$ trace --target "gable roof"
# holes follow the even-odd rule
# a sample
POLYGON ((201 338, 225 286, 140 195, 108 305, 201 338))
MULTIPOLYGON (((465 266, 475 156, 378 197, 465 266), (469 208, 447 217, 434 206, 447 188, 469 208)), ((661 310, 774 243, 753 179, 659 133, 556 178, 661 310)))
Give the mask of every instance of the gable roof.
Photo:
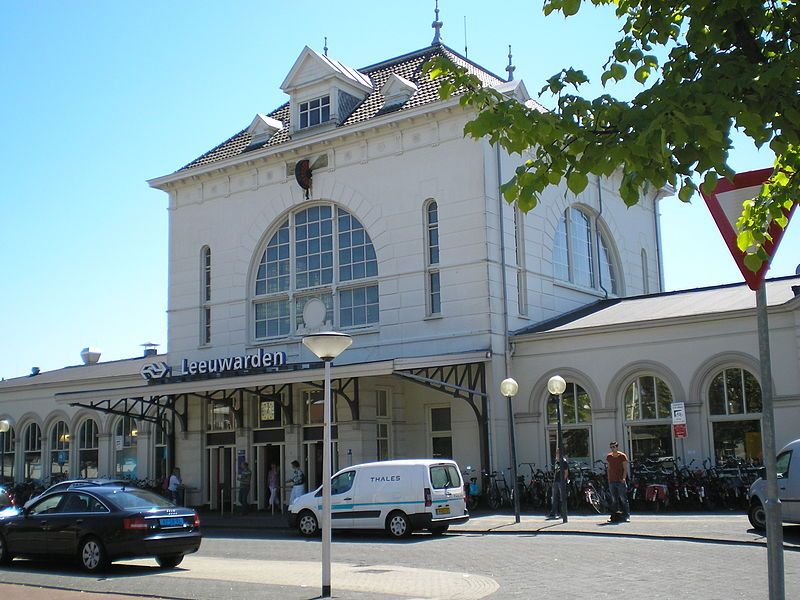
MULTIPOLYGON (((435 56, 445 56, 478 77, 486 86, 496 86, 504 83, 503 79, 476 64, 444 45, 438 44, 357 70, 360 76, 372 81, 373 90, 337 128, 343 128, 357 123, 361 123, 386 113, 403 111, 439 101, 438 92, 439 82, 431 81, 422 71, 422 65, 435 56), (414 83, 418 90, 404 103, 383 112, 384 100, 380 90, 389 77, 393 73, 414 83)), ((266 115, 282 122, 284 127, 263 144, 251 144, 252 137, 247 127, 178 170, 180 172, 232 158, 257 149, 278 146, 289 141, 290 121, 290 112, 289 103, 287 102, 266 115)), ((326 59, 336 68, 340 63, 326 59)), ((356 76, 350 72, 351 78, 356 76)))
POLYGON ((306 64, 310 61, 320 64, 327 73, 338 75, 353 85, 369 90, 373 90, 373 85, 369 77, 359 71, 347 66, 342 63, 317 52, 306 45, 296 61, 280 87, 284 91, 288 93, 295 85, 294 81, 306 64))
MULTIPOLYGON (((653 323, 674 318, 708 315, 755 309, 756 301, 755 293, 744 283, 731 284, 624 298, 604 299, 556 317, 513 332, 513 337, 539 333, 570 333, 591 328, 653 323)), ((784 305, 800 296, 800 275, 766 280, 768 307, 784 305)))

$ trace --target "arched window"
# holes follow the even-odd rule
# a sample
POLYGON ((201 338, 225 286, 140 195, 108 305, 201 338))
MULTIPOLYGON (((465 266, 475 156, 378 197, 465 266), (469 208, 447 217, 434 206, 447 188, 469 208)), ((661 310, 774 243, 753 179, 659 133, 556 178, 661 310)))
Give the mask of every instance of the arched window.
POLYGON ((625 423, 630 441, 631 458, 642 459, 656 459, 673 455, 673 448, 671 426, 671 406, 673 395, 668 385, 660 378, 650 375, 643 375, 636 378, 626 389, 624 397, 625 423))
POLYGON ((713 377, 708 389, 708 404, 712 430, 715 458, 718 463, 733 459, 751 462, 762 462, 761 426, 762 399, 760 385, 753 374, 744 369, 731 367, 722 370, 713 377))
POLYGON ((41 430, 37 423, 30 423, 25 429, 23 434, 24 468, 24 475, 26 479, 39 480, 42 478, 42 459, 41 455, 42 447, 41 430))
POLYGON ((91 418, 84 421, 79 427, 78 444, 79 475, 83 478, 93 478, 98 476, 99 444, 98 426, 96 422, 91 418))
POLYGON ((426 230, 425 234, 426 244, 425 250, 426 262, 427 312, 428 316, 441 314, 441 284, 439 266, 439 243, 438 220, 438 204, 432 200, 427 203, 425 210, 425 220, 426 230))
MULTIPOLYGON (((592 408, 591 399, 587 391, 581 386, 573 382, 568 382, 565 391, 561 397, 561 411, 562 433, 564 439, 565 455, 569 461, 592 463, 591 440, 592 408)), ((557 444, 558 404, 558 396, 549 396, 547 404, 547 428, 551 461, 555 461, 555 449, 557 444)))
POLYGON ((117 476, 122 477, 127 477, 133 479, 137 478, 137 468, 138 464, 137 451, 138 429, 136 421, 132 418, 128 416, 124 416, 117 421, 114 429, 115 465, 115 471, 117 476))
POLYGON ((15 432, 13 426, 10 426, 8 430, 4 432, 0 432, 0 446, 2 449, 2 463, 0 466, 0 486, 6 481, 13 481, 14 477, 14 464, 15 432))
POLYGON ((553 253, 554 276, 558 279, 572 283, 581 287, 606 290, 609 294, 618 295, 620 286, 618 270, 614 262, 611 243, 604 231, 598 228, 597 220, 578 207, 569 207, 562 215, 556 230, 553 253))
POLYGON ((51 461, 50 470, 51 476, 59 478, 67 478, 69 474, 70 444, 71 436, 66 422, 58 420, 52 428, 50 434, 50 447, 51 461))
POLYGON ((207 345, 211 343, 211 249, 206 245, 202 250, 201 281, 201 345, 207 345))
POLYGON ((303 310, 309 300, 318 299, 326 306, 325 325, 343 329, 376 324, 379 318, 377 267, 376 254, 369 236, 359 221, 345 210, 328 204, 314 206, 293 212, 278 228, 268 241, 261 256, 254 282, 254 338, 259 339, 283 336, 302 332, 305 328, 303 310))

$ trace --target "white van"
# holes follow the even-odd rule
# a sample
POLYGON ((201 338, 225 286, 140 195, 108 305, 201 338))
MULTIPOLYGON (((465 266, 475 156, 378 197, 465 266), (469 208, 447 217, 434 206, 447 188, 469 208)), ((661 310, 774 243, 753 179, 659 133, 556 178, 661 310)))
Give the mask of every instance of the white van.
MULTIPOLYGON (((395 538, 404 537, 417 530, 427 529, 436 534, 443 534, 451 524, 465 523, 469 519, 460 469, 453 460, 420 459, 416 460, 394 460, 360 464, 340 470, 332 477, 331 488, 332 527, 344 529, 384 529, 395 538)), ((322 487, 299 497, 289 507, 290 526, 296 527, 302 535, 312 536, 318 533, 322 510, 322 487)))
MULTIPOLYGON (((777 475, 782 517, 783 523, 800 523, 800 438, 785 446, 777 455, 777 475)), ((750 504, 748 514, 750 522, 756 530, 766 530, 766 514, 764 508, 766 496, 766 480, 760 477, 751 486, 749 492, 750 504)))

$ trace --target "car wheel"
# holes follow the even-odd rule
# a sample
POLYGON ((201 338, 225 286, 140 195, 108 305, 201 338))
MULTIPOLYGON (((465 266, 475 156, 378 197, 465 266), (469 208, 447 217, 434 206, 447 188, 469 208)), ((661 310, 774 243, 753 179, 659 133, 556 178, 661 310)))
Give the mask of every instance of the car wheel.
POLYGON ((319 531, 319 524, 315 515, 310 510, 305 510, 300 513, 297 523, 299 533, 306 537, 311 537, 317 535, 319 531))
POLYGON ((2 534, 0 534, 0 564, 6 564, 10 563, 13 558, 9 551, 6 541, 2 534))
POLYGON ((108 566, 109 562, 104 547, 98 538, 94 537, 88 537, 81 543, 79 551, 79 558, 83 569, 89 572, 95 572, 103 570, 108 566))
POLYGON ((436 526, 431 528, 431 534, 435 536, 440 536, 444 534, 448 531, 449 527, 449 525, 445 525, 441 526, 436 526))
POLYGON ((749 509, 748 513, 748 517, 751 524, 756 530, 762 531, 766 530, 766 512, 760 501, 754 500, 749 509))
POLYGON ((411 526, 407 515, 400 511, 395 511, 388 516, 386 526, 387 531, 392 537, 399 538, 408 537, 411 533, 411 526))
POLYGON ((177 566, 183 561, 184 555, 167 555, 163 556, 157 556, 156 561, 160 567, 165 569, 169 569, 173 568, 177 566))

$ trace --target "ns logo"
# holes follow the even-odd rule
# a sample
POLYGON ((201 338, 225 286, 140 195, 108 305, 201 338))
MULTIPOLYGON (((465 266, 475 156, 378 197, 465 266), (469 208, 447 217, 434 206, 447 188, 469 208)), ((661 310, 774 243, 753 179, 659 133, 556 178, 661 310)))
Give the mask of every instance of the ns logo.
POLYGON ((156 363, 151 363, 143 366, 140 371, 141 376, 148 381, 159 379, 169 376, 172 372, 172 368, 164 362, 158 362, 156 363))

